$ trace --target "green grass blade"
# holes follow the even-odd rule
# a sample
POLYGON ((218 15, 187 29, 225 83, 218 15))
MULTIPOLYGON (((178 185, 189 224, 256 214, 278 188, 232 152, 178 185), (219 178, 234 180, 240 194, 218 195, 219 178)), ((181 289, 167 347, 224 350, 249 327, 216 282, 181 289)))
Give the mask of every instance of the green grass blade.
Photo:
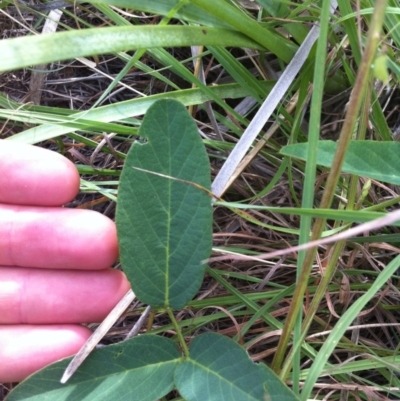
MULTIPOLYGON (((327 39, 330 15, 331 1, 324 0, 320 20, 320 30, 317 45, 317 52, 315 60, 313 85, 314 85, 311 103, 310 128, 308 137, 310 143, 305 172, 305 178, 302 204, 302 208, 311 208, 314 203, 314 189, 316 173, 316 154, 312 151, 318 144, 320 132, 320 121, 321 117, 320 113, 322 101, 324 80, 325 80, 325 64, 327 49, 327 39)), ((291 332, 295 328, 295 341, 300 338, 301 318, 301 313, 298 308, 298 313, 289 314, 285 324, 284 328, 272 366, 275 371, 279 371, 285 353, 291 332)), ((311 218, 305 216, 301 218, 299 245, 306 243, 309 240, 311 227, 311 218)), ((301 275, 301 269, 309 269, 309 266, 303 266, 305 252, 300 252, 297 264, 297 278, 299 279, 301 275)), ((298 292, 298 299, 293 299, 293 304, 302 304, 303 292, 298 292)), ((299 364, 299 354, 294 356, 299 364)), ((296 384, 296 392, 298 392, 298 385, 296 384)), ((298 374, 298 366, 295 366, 296 370, 298 374)), ((298 383, 297 377, 294 382, 298 383)), ((304 286, 305 282, 299 285, 304 286)), ((332 2, 336 6, 336 1, 332 2)))
POLYGON ((100 54, 113 53, 141 48, 173 47, 197 45, 231 46, 240 47, 246 47, 262 49, 260 45, 241 34, 231 30, 215 28, 206 28, 191 26, 149 26, 140 26, 101 28, 78 30, 55 33, 51 35, 40 35, 0 41, 0 52, 2 59, 0 66, 0 72, 56 61, 100 54))
MULTIPOLYGON (((76 124, 69 124, 84 119, 99 123, 103 122, 120 121, 144 115, 150 106, 156 101, 160 99, 175 99, 187 106, 200 104, 212 98, 199 89, 188 89, 179 91, 158 94, 142 98, 138 98, 96 108, 96 109, 74 113, 72 119, 60 119, 57 123, 41 125, 27 130, 8 138, 8 140, 18 141, 30 144, 35 144, 54 137, 73 132, 77 129, 76 124)), ((247 96, 249 94, 237 84, 227 84, 229 85, 210 86, 209 90, 213 93, 213 97, 228 98, 238 98, 247 96)), ((272 82, 260 83, 260 85, 266 85, 267 88, 272 88, 272 82)), ((26 107, 30 110, 30 106, 26 107)), ((45 110, 41 107, 40 110, 45 110)))
POLYGON ((309 397, 314 385, 324 369, 325 364, 335 348, 338 342, 345 332, 347 328, 352 323, 363 308, 377 293, 383 285, 387 282, 400 266, 400 254, 395 259, 386 266, 372 284, 369 290, 353 303, 336 324, 330 335, 325 341, 316 358, 310 370, 301 394, 301 400, 306 401, 309 397))
POLYGON ((147 1, 139 0, 93 0, 89 3, 98 4, 110 5, 122 8, 133 9, 147 13, 166 16, 181 3, 186 3, 176 12, 175 17, 182 20, 212 27, 228 28, 233 29, 230 25, 197 6, 185 0, 145 0, 147 1))
POLYGON ((196 4, 200 8, 204 10, 230 25, 265 48, 273 53, 282 60, 286 62, 290 62, 294 55, 296 50, 296 46, 288 40, 279 35, 264 28, 257 22, 232 5, 223 0, 190 0, 192 4, 196 4))

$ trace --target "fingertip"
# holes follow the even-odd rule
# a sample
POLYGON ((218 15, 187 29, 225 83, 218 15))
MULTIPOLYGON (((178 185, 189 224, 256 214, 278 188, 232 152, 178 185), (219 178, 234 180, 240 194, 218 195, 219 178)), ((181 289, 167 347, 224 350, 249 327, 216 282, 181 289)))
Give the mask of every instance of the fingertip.
POLYGON ((22 325, 15 326, 0 326, 0 360, 2 361, 0 365, 0 382, 6 383, 11 382, 18 382, 48 365, 59 360, 76 354, 92 333, 89 329, 76 325, 46 325, 42 326, 22 325))
POLYGON ((0 246, 3 250, 0 254, 0 265, 13 266, 64 269, 75 269, 100 270, 112 266, 118 257, 118 245, 116 227, 113 221, 100 213, 89 210, 49 207, 36 207, 5 205, 0 205, 0 246))
POLYGON ((26 205, 49 206, 60 206, 72 200, 78 192, 80 180, 78 172, 74 164, 60 154, 41 148, 15 142, 0 140, 0 203, 26 205))
POLYGON ((0 267, 0 324, 16 325, 21 324, 75 324, 101 322, 112 310, 130 289, 130 285, 125 275, 121 271, 109 268, 101 271, 56 270, 0 267))
MULTIPOLYGON (((71 227, 65 233, 59 232, 59 238, 63 235, 69 240, 65 242, 66 246, 63 250, 65 255, 70 254, 71 258, 75 258, 75 263, 68 266, 59 266, 66 268, 96 270, 100 270, 108 268, 114 264, 118 257, 119 252, 116 225, 113 221, 106 216, 98 212, 89 210, 63 209, 69 211, 65 213, 64 220, 66 226, 68 226, 68 214, 71 227)), ((56 255, 54 255, 53 261, 56 259, 56 255)))

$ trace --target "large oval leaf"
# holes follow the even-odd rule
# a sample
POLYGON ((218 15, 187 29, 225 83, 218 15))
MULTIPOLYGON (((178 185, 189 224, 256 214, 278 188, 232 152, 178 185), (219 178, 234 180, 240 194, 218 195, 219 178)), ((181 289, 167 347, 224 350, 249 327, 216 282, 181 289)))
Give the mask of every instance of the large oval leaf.
POLYGON ((201 262, 210 256, 212 241, 212 216, 211 197, 205 192, 182 179, 210 189, 210 169, 208 157, 194 122, 182 104, 172 100, 160 100, 150 107, 144 119, 139 132, 140 136, 146 143, 135 142, 127 156, 121 178, 118 196, 117 225, 122 265, 136 295, 145 303, 155 307, 183 308, 196 293, 203 279, 204 267, 201 262), (164 175, 156 175, 151 172, 164 175))
POLYGON ((245 350, 236 343, 228 338, 214 333, 206 333, 195 338, 190 347, 190 358, 178 366, 175 373, 175 383, 182 397, 188 401, 283 401, 298 401, 298 399, 274 373, 264 365, 254 363, 249 357, 245 350))
POLYGON ((150 335, 143 335, 127 341, 96 350, 89 357, 66 384, 60 384, 60 380, 71 358, 65 359, 46 368, 31 376, 16 387, 7 397, 5 401, 19 401, 23 400, 36 401, 81 401, 88 400, 103 401, 116 400, 120 401, 136 399, 142 401, 154 401, 166 395, 173 388, 173 375, 181 356, 175 343, 167 338, 150 335))
MULTIPOLYGON (((355 141, 352 141, 349 146, 342 169, 343 172, 370 178, 400 186, 400 142, 355 141)), ((317 164, 327 167, 331 167, 334 155, 337 147, 337 143, 328 140, 326 141, 320 141, 317 150, 317 164)), ((303 143, 284 146, 279 153, 289 156, 304 160, 306 160, 307 155, 308 143, 303 143)))

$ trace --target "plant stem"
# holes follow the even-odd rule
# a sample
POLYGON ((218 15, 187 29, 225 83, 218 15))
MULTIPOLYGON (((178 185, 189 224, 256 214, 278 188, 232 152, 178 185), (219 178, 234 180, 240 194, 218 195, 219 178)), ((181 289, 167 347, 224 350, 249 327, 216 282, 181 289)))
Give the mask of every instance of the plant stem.
MULTIPOLYGON (((313 298, 304 318, 301 329, 301 336, 299 340, 293 342, 293 346, 283 365, 280 376, 283 381, 285 381, 290 371, 292 365, 293 356, 297 350, 299 350, 307 334, 309 328, 319 307, 321 301, 324 297, 333 276, 334 276, 339 259, 346 244, 347 240, 342 240, 335 243, 330 251, 326 253, 329 261, 322 275, 322 279, 317 288, 313 298)), ((365 136, 368 118, 368 112, 370 108, 370 102, 372 82, 368 82, 367 90, 368 94, 363 97, 361 116, 359 119, 359 123, 357 136, 357 140, 365 140, 365 136)), ((356 210, 356 204, 357 184, 360 177, 352 175, 349 179, 346 210, 356 210)))
MULTIPOLYGON (((302 199, 302 208, 312 208, 314 201, 314 191, 316 172, 316 166, 317 154, 315 150, 318 146, 320 128, 321 110, 323 91, 323 85, 325 73, 325 66, 327 42, 331 2, 330 0, 324 0, 320 18, 320 30, 317 45, 317 51, 314 72, 313 87, 314 89, 311 102, 309 143, 305 173, 304 191, 302 199)), ((289 314, 283 332, 283 336, 287 336, 284 341, 280 340, 272 365, 273 370, 278 372, 285 354, 289 337, 295 326, 294 339, 294 343, 298 342, 301 338, 301 320, 300 307, 304 293, 303 290, 297 299, 294 294, 291 306, 298 304, 296 312, 291 316, 289 314)), ((304 262, 306 255, 305 251, 301 251, 298 256, 297 269, 297 288, 304 287, 304 291, 308 281, 308 277, 301 276, 304 269, 304 262)), ((309 242, 309 235, 311 227, 311 217, 302 216, 301 220, 299 245, 309 242)), ((295 368, 294 374, 297 376, 299 364, 295 368)), ((295 357, 299 363, 300 358, 298 353, 295 357)), ((298 392, 297 384, 295 384, 294 392, 298 392)), ((293 379, 294 383, 299 383, 295 376, 293 379)))
MULTIPOLYGON (((387 0, 377 0, 372 18, 366 46, 359 68, 353 90, 350 97, 349 104, 344 123, 341 131, 337 149, 332 167, 328 177, 326 185, 321 202, 320 208, 329 208, 333 198, 344 160, 360 110, 364 92, 369 76, 369 71, 375 57, 380 37, 380 33, 384 18, 387 0)), ((317 248, 311 248, 306 253, 299 280, 293 296, 293 300, 288 311, 287 320, 278 346, 278 350, 282 350, 286 349, 297 316, 303 303, 302 302, 312 268, 312 264, 316 254, 317 248)), ((311 241, 319 239, 325 224, 325 219, 317 219, 312 231, 311 241)), ((283 352, 276 353, 272 366, 275 371, 279 370, 284 356, 283 352)))
POLYGON ((176 321, 175 317, 171 308, 167 308, 167 312, 174 327, 178 338, 182 348, 184 354, 186 358, 189 358, 189 350, 187 346, 184 338, 181 331, 177 321, 176 321))

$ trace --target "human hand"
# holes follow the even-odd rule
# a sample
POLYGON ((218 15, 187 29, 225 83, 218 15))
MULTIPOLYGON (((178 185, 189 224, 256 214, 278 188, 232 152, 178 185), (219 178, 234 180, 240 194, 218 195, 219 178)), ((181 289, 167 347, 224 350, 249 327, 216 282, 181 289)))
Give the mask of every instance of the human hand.
POLYGON ((20 381, 37 370, 57 360, 76 353, 91 334, 90 330, 79 324, 102 321, 129 289, 129 284, 123 273, 109 268, 119 256, 115 224, 106 217, 94 211, 62 208, 61 206, 74 198, 79 190, 79 176, 73 164, 58 154, 41 148, 0 140, 0 382, 11 382, 20 381))

